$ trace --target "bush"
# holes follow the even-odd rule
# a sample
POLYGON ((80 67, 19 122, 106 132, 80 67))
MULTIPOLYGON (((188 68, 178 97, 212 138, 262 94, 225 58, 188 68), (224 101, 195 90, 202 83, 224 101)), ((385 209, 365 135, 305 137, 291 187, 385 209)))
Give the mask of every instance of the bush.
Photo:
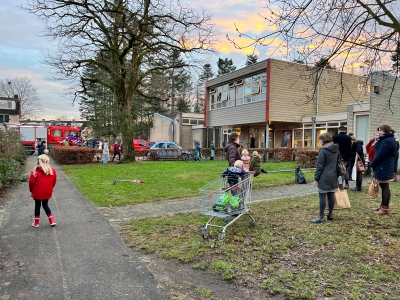
POLYGON ((68 146, 61 146, 59 147, 52 147, 50 152, 51 156, 57 163, 62 164, 84 164, 97 162, 97 156, 100 155, 101 157, 102 150, 98 149, 82 147, 68 146))
POLYGON ((0 130, 0 158, 7 158, 17 160, 20 164, 24 164, 26 159, 27 155, 26 149, 24 147, 21 143, 20 136, 17 130, 13 129, 8 129, 6 130, 0 130))
POLYGON ((17 160, 9 158, 0 158, 0 189, 6 187, 12 182, 18 181, 18 177, 20 169, 21 164, 17 160))

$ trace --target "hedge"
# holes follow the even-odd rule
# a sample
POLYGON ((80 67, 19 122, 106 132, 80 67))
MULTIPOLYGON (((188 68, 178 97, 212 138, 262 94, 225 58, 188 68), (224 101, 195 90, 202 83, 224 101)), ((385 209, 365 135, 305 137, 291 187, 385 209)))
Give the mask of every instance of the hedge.
POLYGON ((18 180, 21 164, 17 160, 9 158, 0 158, 0 189, 7 187, 11 182, 14 182, 18 180))

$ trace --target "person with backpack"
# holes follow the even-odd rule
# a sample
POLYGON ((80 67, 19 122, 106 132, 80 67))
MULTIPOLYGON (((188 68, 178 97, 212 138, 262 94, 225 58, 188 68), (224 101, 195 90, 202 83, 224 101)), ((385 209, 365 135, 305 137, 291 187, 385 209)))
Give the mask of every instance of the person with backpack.
POLYGON ((329 220, 334 220, 332 215, 335 201, 334 194, 338 189, 339 186, 337 170, 337 166, 339 151, 339 145, 334 143, 330 134, 328 133, 322 133, 318 138, 322 145, 319 151, 316 170, 315 172, 314 179, 317 183, 318 187, 320 209, 319 216, 315 219, 309 221, 313 223, 319 223, 324 222, 324 213, 326 206, 327 198, 328 200, 329 212, 327 218, 329 220))

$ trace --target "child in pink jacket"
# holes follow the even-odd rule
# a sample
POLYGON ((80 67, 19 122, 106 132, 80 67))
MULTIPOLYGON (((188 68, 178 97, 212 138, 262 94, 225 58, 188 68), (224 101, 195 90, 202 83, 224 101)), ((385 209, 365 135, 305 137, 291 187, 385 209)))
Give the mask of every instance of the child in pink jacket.
POLYGON ((243 170, 246 170, 244 171, 249 172, 250 161, 251 159, 249 155, 249 153, 247 149, 243 149, 241 155, 242 153, 241 159, 243 162, 243 170))

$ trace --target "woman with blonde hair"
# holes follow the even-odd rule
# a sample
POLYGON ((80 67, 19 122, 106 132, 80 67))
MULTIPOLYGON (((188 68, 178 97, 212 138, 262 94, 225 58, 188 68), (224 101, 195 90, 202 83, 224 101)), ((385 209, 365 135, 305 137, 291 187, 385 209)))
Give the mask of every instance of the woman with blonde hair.
POLYGON ((33 227, 39 227, 40 219, 40 209, 42 206, 47 215, 51 226, 55 226, 56 224, 55 220, 48 205, 48 201, 52 196, 53 190, 57 180, 56 170, 49 164, 49 157, 44 154, 38 157, 38 165, 31 171, 29 179, 29 188, 32 197, 35 201, 35 208, 34 221, 32 224, 33 227))

